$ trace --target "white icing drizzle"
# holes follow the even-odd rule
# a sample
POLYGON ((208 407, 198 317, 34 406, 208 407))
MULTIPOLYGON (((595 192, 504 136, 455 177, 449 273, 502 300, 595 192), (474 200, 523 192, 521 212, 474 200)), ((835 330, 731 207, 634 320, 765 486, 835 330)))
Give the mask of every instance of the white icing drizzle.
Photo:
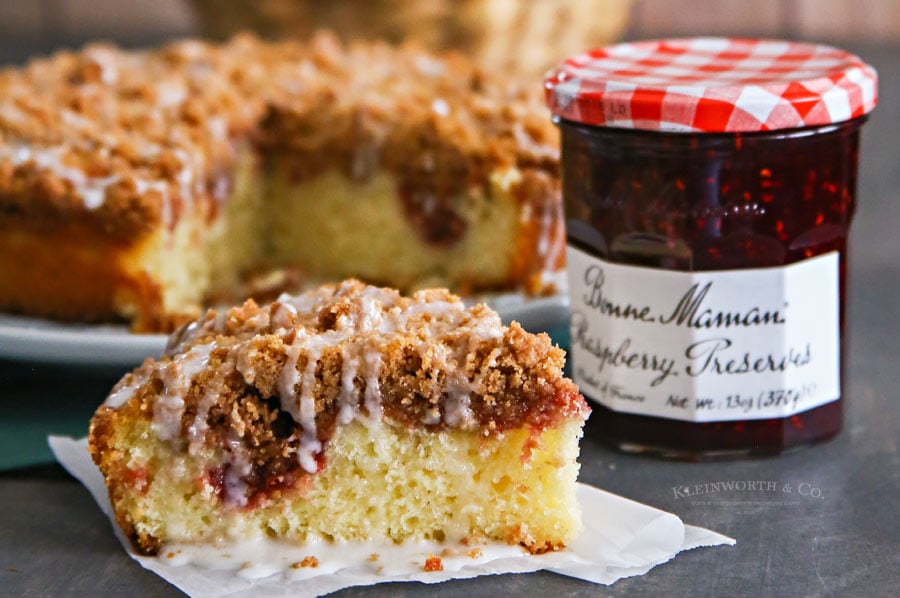
POLYGON ((318 466, 314 456, 322 450, 322 446, 317 437, 315 398, 313 394, 316 378, 316 368, 321 355, 321 345, 307 348, 307 360, 301 382, 301 389, 299 399, 299 422, 302 429, 298 457, 301 467, 309 473, 316 473, 318 466))
POLYGON ((381 306, 385 304, 385 297, 380 297, 376 287, 368 287, 362 293, 357 304, 355 329, 354 332, 359 333, 368 333, 378 329, 384 320, 384 315, 381 306))
POLYGON ((226 502, 240 506, 246 506, 248 502, 247 495, 248 486, 244 479, 252 473, 252 461, 250 455, 239 438, 233 437, 227 442, 230 450, 228 460, 229 467, 225 468, 224 485, 224 495, 226 502))
POLYGON ((382 364, 380 351, 376 348, 370 346, 365 349, 363 353, 363 357, 365 366, 365 380, 364 405, 370 420, 380 421, 382 414, 380 380, 381 366, 382 364))
POLYGON ((444 572, 456 572, 471 566, 481 566, 496 559, 539 558, 531 555, 522 547, 494 541, 487 541, 476 547, 465 547, 454 541, 407 541, 399 544, 386 541, 333 542, 314 537, 303 543, 293 543, 260 535, 254 539, 202 544, 187 544, 169 543, 161 549, 157 558, 160 563, 174 567, 194 566, 200 569, 233 571, 235 576, 244 579, 261 579, 279 575, 291 582, 352 570, 353 574, 371 577, 373 583, 386 576, 422 574, 426 559, 439 554, 444 572), (307 557, 315 558, 317 566, 300 566, 307 557))
MULTIPOLYGON (((0 158, 6 159, 14 166, 20 166, 31 161, 40 169, 47 171, 57 177, 70 183, 76 195, 81 198, 86 210, 96 210, 103 205, 109 188, 122 180, 121 176, 117 174, 93 177, 88 175, 79 168, 65 164, 63 158, 70 149, 61 146, 40 148, 19 144, 0 145, 0 158)), ((162 219, 165 225, 171 224, 172 218, 167 185, 162 181, 150 181, 137 177, 132 177, 137 194, 142 194, 154 189, 163 195, 162 209, 162 219)), ((85 119, 70 111, 63 111, 64 119, 77 123, 85 119)), ((5 116, 10 107, 4 106, 3 111, 5 116)))
POLYGON ((200 321, 194 320, 182 328, 177 330, 168 337, 166 346, 163 354, 170 356, 181 352, 182 348, 190 341, 195 333, 200 328, 200 321))
POLYGON ((460 316, 465 313, 465 305, 460 302, 431 301, 412 303, 402 310, 396 307, 390 310, 382 321, 378 329, 382 334, 393 334, 399 332, 409 332, 413 322, 424 325, 430 335, 436 334, 434 328, 438 327, 455 328, 458 320, 454 315, 460 316))
POLYGON ((208 430, 208 426, 207 419, 211 408, 215 403, 220 389, 215 386, 209 386, 201 397, 197 404, 195 416, 187 431, 188 441, 188 451, 191 456, 196 455, 202 447, 208 430))
MULTIPOLYGON (((265 329, 271 325, 271 321, 270 312, 266 310, 262 310, 246 320, 246 326, 252 329, 265 329)), ((221 321, 224 329, 224 323, 227 318, 227 312, 221 311, 222 319, 221 321)), ((221 330, 223 328, 216 328, 221 330)))
MULTIPOLYGON (((335 330, 319 333, 309 333, 304 329, 298 330, 287 351, 287 359, 279 378, 279 392, 283 407, 302 427, 300 455, 301 465, 308 471, 315 471, 314 454, 322 449, 315 435, 315 400, 313 395, 315 380, 315 368, 325 346, 340 346, 342 358, 341 385, 338 420, 343 425, 360 416, 354 378, 363 371, 365 381, 364 402, 369 419, 381 418, 380 388, 381 354, 376 348, 359 349, 347 341, 356 335, 368 333, 380 328, 384 321, 383 306, 385 302, 395 303, 395 298, 377 287, 367 287, 360 294, 351 312, 337 318, 335 330), (307 359, 302 376, 298 370, 300 357, 305 354, 307 359), (298 382, 300 386, 299 400, 294 395, 298 382)), ((328 298, 318 294, 310 293, 294 297, 282 295, 273 307, 273 313, 280 314, 285 308, 295 315, 300 311, 313 314, 328 298)), ((346 283, 337 288, 336 295, 341 296, 351 292, 354 286, 346 283)))
MULTIPOLYGON (((314 391, 316 366, 325 346, 340 346, 342 362, 337 422, 344 425, 356 419, 368 425, 379 422, 383 414, 380 379, 383 363, 378 343, 367 340, 352 341, 354 336, 376 332, 382 336, 424 329, 418 349, 423 356, 428 351, 432 369, 445 372, 446 399, 443 412, 437 408, 426 412, 424 423, 431 426, 442 421, 452 427, 471 428, 476 422, 469 403, 476 384, 467 378, 464 366, 467 357, 482 341, 502 337, 500 317, 489 311, 478 317, 471 317, 462 302, 429 298, 426 291, 402 308, 397 305, 399 295, 376 287, 366 287, 352 297, 351 310, 337 317, 334 330, 319 333, 300 328, 288 346, 284 366, 279 377, 278 388, 283 410, 301 425, 303 431, 299 458, 307 471, 315 471, 314 453, 322 449, 315 435, 315 406, 314 391), (433 342, 433 338, 461 329, 460 338, 468 339, 466 343, 452 347, 433 342), (361 406, 356 385, 357 376, 362 376, 363 388, 361 406), (307 363, 300 372, 299 361, 304 355, 307 363)), ((286 313, 293 315, 301 311, 312 314, 333 298, 319 293, 310 293, 296 297, 282 295, 269 311, 272 315, 272 326, 281 329, 287 324, 286 313)), ((343 284, 333 294, 339 298, 353 291, 352 285, 343 284)), ((249 379, 253 372, 243 372, 249 379)))
POLYGON ((281 409, 289 414, 295 421, 299 423, 301 418, 296 404, 294 400, 295 393, 295 389, 300 377, 297 367, 302 348, 302 344, 299 340, 302 334, 298 331, 292 343, 287 347, 286 360, 284 365, 281 370, 278 382, 278 389, 281 402, 281 409))
POLYGON ((296 322, 297 310, 292 304, 279 301, 276 301, 272 306, 270 321, 273 328, 280 329, 286 329, 291 326, 296 322))
POLYGON ((355 380, 359 366, 359 361, 357 357, 351 354, 351 349, 347 344, 341 347, 342 366, 341 375, 341 391, 338 400, 339 409, 337 417, 338 423, 342 425, 348 424, 354 419, 357 408, 357 401, 355 385, 355 380))
MULTIPOLYGON (((86 174, 82 169, 66 164, 63 159, 73 149, 71 144, 41 147, 21 143, 0 146, 0 158, 8 160, 16 167, 31 161, 39 168, 47 171, 71 184, 76 195, 80 197, 86 209, 95 210, 104 204, 108 188, 121 181, 123 177, 117 174, 93 177, 86 174)), ((121 143, 113 135, 98 134, 96 122, 72 110, 60 109, 59 116, 65 125, 92 139, 99 139, 105 145, 95 149, 106 158, 121 143)), ((141 195, 151 190, 158 191, 163 196, 162 217, 164 224, 170 225, 172 221, 168 187, 164 180, 147 180, 134 173, 125 178, 133 182, 136 192, 141 195)), ((13 122, 25 122, 32 117, 11 103, 0 104, 0 117, 13 122)), ((160 155, 163 147, 146 139, 140 139, 141 153, 147 159, 160 155)), ((173 83, 161 83, 158 88, 177 88, 173 83)), ((95 49, 103 55, 109 54, 106 49, 95 49)), ((182 161, 186 160, 188 154, 181 152, 182 161)))
POLYGON ((122 386, 113 391, 104 401, 104 405, 118 409, 132 398, 137 390, 149 379, 149 369, 142 368, 135 372, 128 384, 122 386))
POLYGON ((466 328, 468 335, 468 344, 464 354, 469 354, 473 353, 477 345, 486 340, 493 340, 500 339, 503 335, 502 321, 496 312, 491 311, 485 316, 475 320, 469 319, 466 323, 466 328))
POLYGON ((287 348, 286 360, 279 377, 279 392, 281 409, 289 414, 301 427, 300 445, 298 451, 298 459, 301 466, 307 472, 314 473, 319 469, 314 456, 322 450, 322 446, 317 436, 315 398, 316 370, 323 348, 336 344, 335 331, 320 334, 308 333, 303 327, 296 331, 293 341, 287 348), (299 369, 300 357, 305 355, 306 361, 302 373, 299 369), (300 387, 299 395, 295 394, 298 383, 300 387))
POLYGON ((316 293, 307 293, 294 296, 284 293, 278 297, 277 301, 290 304, 300 313, 307 313, 312 311, 324 302, 324 298, 320 295, 316 293))
POLYGON ((10 146, 0 145, 0 157, 8 159, 15 167, 31 161, 39 168, 50 172, 59 178, 68 181, 72 186, 77 195, 81 197, 86 208, 93 211, 103 205, 107 189, 121 179, 119 175, 112 175, 100 177, 89 177, 80 169, 67 165, 61 160, 66 151, 64 147, 35 148, 20 144, 14 144, 10 146))
POLYGON ((160 367, 159 371, 164 387, 162 394, 158 397, 154 405, 152 428, 158 437, 163 440, 173 440, 179 436, 181 429, 181 421, 185 406, 184 397, 191 386, 194 376, 204 369, 208 363, 210 353, 216 346, 215 342, 193 346, 188 352, 177 355, 160 367))
POLYGON ((448 393, 447 400, 445 401, 443 418, 446 424, 452 427, 464 428, 468 428, 475 424, 475 418, 470 406, 471 396, 470 398, 471 387, 470 383, 463 376, 461 380, 465 380, 465 384, 453 384, 448 389, 448 393))
MULTIPOLYGON (((355 420, 369 426, 380 425, 383 417, 382 387, 384 337, 403 332, 418 340, 413 344, 429 370, 444 377, 445 401, 427 412, 423 423, 469 429, 477 424, 471 408, 471 395, 480 385, 480 380, 470 381, 466 373, 466 360, 485 340, 500 338, 504 332, 498 315, 488 310, 469 312, 461 301, 444 299, 442 295, 427 291, 416 295, 413 301, 403 301, 395 291, 346 283, 334 289, 314 292, 294 297, 285 295, 245 320, 240 327, 242 335, 230 349, 228 360, 222 367, 237 370, 251 386, 258 374, 253 367, 258 354, 254 344, 257 333, 286 337, 284 360, 275 383, 280 408, 299 425, 299 445, 296 458, 303 470, 314 474, 318 469, 317 455, 323 450, 316 424, 316 373, 325 350, 335 346, 341 353, 340 390, 337 399, 337 423, 344 426, 355 420), (342 304, 332 330, 319 331, 315 327, 322 309, 342 304)), ((184 409, 184 395, 190 387, 192 376, 204 366, 214 343, 198 345, 159 368, 165 387, 155 406, 154 423, 161 438, 174 438, 178 433, 184 409)), ((233 442, 226 463, 227 500, 241 503, 246 489, 242 481, 250 471, 250 454, 247 448, 233 442)), ((188 425, 187 438, 191 453, 200 449, 208 429, 205 419, 221 392, 221 381, 211 383, 198 400, 195 419, 188 425)), ((167 353, 176 353, 211 332, 223 332, 228 312, 221 311, 184 329, 167 353)), ((131 391, 122 388, 122 398, 131 391)))
POLYGON ((446 397, 443 403, 443 415, 439 408, 435 407, 426 411, 422 421, 426 425, 436 425, 442 421, 449 426, 465 429, 473 426, 476 422, 474 415, 470 407, 472 393, 476 387, 467 377, 463 366, 466 358, 465 347, 462 351, 457 347, 456 356, 450 347, 440 344, 431 346, 430 350, 426 349, 427 343, 421 343, 419 349, 421 353, 427 350, 430 358, 429 365, 436 375, 440 372, 444 373, 445 378, 444 385, 446 397))

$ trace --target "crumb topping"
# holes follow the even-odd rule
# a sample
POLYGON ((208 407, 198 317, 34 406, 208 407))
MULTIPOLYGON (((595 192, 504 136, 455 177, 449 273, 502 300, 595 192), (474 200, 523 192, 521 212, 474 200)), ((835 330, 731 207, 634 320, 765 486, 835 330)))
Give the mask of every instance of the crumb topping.
POLYGON ((459 298, 443 290, 426 290, 406 298, 393 290, 347 281, 298 296, 285 295, 265 307, 249 301, 240 307, 221 312, 212 311, 172 335, 164 356, 158 362, 151 360, 124 378, 112 391, 105 404, 110 409, 137 408, 152 421, 152 430, 162 439, 174 442, 191 452, 224 445, 232 446, 222 467, 210 473, 208 483, 227 501, 245 506, 256 497, 293 487, 301 476, 318 472, 323 465, 323 451, 335 428, 357 420, 369 425, 389 424, 424 430, 460 429, 494 436, 517 427, 540 431, 572 418, 584 419, 589 409, 574 384, 562 376, 564 353, 545 335, 528 334, 517 324, 503 327, 497 314, 482 304, 467 308, 459 298))
POLYGON ((417 197, 443 197, 448 189, 485 181, 489 172, 503 165, 556 172, 558 142, 537 87, 488 76, 458 55, 438 58, 413 47, 394 48, 378 42, 345 46, 325 32, 307 42, 267 42, 242 34, 223 44, 181 40, 152 51, 126 51, 103 43, 33 61, 25 67, 2 69, 0 79, 0 215, 38 214, 48 220, 77 217, 121 238, 161 224, 171 226, 185 209, 215 210, 240 144, 255 143, 266 157, 287 160, 298 177, 335 166, 357 179, 367 178, 378 166, 400 173, 403 184, 430 191, 417 197))

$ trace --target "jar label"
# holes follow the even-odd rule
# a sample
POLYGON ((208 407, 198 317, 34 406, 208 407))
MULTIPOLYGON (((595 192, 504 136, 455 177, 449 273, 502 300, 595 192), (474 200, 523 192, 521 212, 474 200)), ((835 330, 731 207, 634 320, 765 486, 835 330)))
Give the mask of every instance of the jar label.
POLYGON ((721 271, 683 272, 617 264, 604 261, 570 245, 567 252, 571 323, 571 357, 574 379, 585 395, 615 411, 673 419, 700 422, 778 418, 789 416, 840 398, 839 345, 839 257, 836 251, 781 267, 721 271))

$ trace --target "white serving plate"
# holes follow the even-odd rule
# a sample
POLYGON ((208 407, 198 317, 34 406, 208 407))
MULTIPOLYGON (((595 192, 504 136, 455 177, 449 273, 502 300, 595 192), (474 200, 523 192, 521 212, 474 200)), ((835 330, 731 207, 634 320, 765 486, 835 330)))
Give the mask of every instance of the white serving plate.
MULTIPOLYGON (((166 334, 132 334, 125 325, 94 325, 63 323, 28 317, 0 314, 0 358, 24 361, 54 363, 81 366, 135 366, 148 357, 158 357, 165 347, 166 334)), ((521 295, 511 294, 487 298, 486 302, 499 312, 505 324, 515 320, 528 330, 534 332, 551 330, 566 324, 568 317, 568 299, 562 295, 538 298, 525 298, 521 295)))

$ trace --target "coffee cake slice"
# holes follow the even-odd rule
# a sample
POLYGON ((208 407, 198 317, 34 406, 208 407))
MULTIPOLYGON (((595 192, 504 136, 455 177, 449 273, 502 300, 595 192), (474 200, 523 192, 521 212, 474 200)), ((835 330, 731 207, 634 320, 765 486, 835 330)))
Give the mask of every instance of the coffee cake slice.
POLYGON ((589 409, 575 385, 561 374, 565 354, 545 334, 531 335, 515 323, 503 327, 497 314, 482 304, 469 308, 445 290, 420 291, 411 297, 351 280, 261 306, 249 301, 239 308, 210 313, 173 334, 160 361, 149 360, 119 382, 91 421, 90 452, 105 477, 118 523, 140 552, 153 555, 168 543, 215 543, 269 537, 293 541, 435 540, 452 542, 476 538, 519 544, 536 553, 561 548, 579 532, 580 514, 575 497, 578 443, 589 409))

